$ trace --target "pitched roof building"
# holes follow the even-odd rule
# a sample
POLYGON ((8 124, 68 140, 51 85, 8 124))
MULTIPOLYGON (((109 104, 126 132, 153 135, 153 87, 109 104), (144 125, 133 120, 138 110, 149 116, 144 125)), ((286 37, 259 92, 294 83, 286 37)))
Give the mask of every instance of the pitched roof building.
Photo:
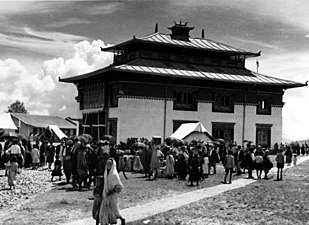
POLYGON ((241 143, 246 139, 265 147, 270 147, 277 142, 281 142, 282 130, 282 97, 286 89, 305 86, 305 84, 273 77, 251 71, 245 68, 245 60, 250 57, 258 57, 260 53, 250 52, 207 39, 190 37, 189 33, 193 28, 184 23, 179 22, 168 28, 173 33, 169 34, 154 33, 145 37, 132 39, 101 50, 114 52, 114 61, 112 65, 90 73, 67 78, 60 78, 61 82, 74 83, 78 89, 77 100, 80 104, 80 112, 83 119, 83 131, 93 134, 97 138, 106 133, 116 136, 118 141, 124 141, 129 137, 148 137, 157 136, 168 137, 184 122, 202 122, 215 138, 222 138, 227 141, 241 143))
POLYGON ((72 135, 76 134, 76 124, 75 124, 57 116, 37 115, 18 113, 11 113, 11 116, 14 123, 18 129, 20 134, 23 134, 29 137, 32 135, 38 134, 50 125, 55 125, 61 129, 64 133, 68 135, 72 135))

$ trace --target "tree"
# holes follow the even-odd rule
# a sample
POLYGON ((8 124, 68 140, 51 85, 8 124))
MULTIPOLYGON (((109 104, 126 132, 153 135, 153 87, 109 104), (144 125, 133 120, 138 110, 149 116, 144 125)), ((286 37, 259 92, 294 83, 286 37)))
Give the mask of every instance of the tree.
POLYGON ((22 113, 27 114, 27 110, 25 108, 24 103, 19 101, 20 100, 16 100, 16 102, 12 103, 8 108, 7 113, 22 113))

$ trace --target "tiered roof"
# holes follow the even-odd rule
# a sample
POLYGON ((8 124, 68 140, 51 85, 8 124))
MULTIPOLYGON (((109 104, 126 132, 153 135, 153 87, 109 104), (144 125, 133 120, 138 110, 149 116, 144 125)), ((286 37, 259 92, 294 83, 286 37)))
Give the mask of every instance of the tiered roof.
MULTIPOLYGON (((147 75, 184 78, 206 80, 222 82, 228 82, 263 85, 280 86, 283 88, 289 88, 305 86, 308 85, 296 82, 268 76, 248 70, 245 68, 221 66, 196 64, 183 62, 184 63, 155 59, 149 59, 140 58, 119 64, 115 64, 93 72, 77 76, 61 79, 62 82, 77 83, 85 79, 95 76, 104 76, 105 72, 114 71, 147 75)), ((172 34, 163 34, 156 32, 147 36, 139 38, 133 37, 133 39, 101 50, 104 51, 125 50, 131 48, 140 43, 144 44, 168 47, 184 48, 198 51, 213 52, 233 56, 243 56, 244 58, 260 56, 260 52, 256 53, 247 51, 204 38, 194 38, 189 36, 189 33, 194 27, 188 27, 186 23, 182 24, 181 21, 179 24, 175 23, 174 27, 168 28, 172 30, 172 34)))

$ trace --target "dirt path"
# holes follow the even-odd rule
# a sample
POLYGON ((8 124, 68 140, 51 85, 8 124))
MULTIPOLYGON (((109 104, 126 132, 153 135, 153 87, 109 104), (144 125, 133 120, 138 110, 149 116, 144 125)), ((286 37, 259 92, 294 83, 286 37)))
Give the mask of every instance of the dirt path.
MULTIPOLYGON (((200 189, 182 194, 175 197, 168 198, 162 199, 144 204, 124 209, 120 211, 121 215, 125 218, 127 222, 130 222, 143 219, 169 210, 175 209, 188 204, 199 201, 199 200, 212 197, 230 190, 241 188, 253 183, 258 180, 252 179, 247 179, 241 178, 236 180, 235 180, 230 184, 223 184, 212 187, 200 189)), ((93 224, 94 221, 91 217, 76 221, 64 224, 67 225, 78 225, 93 224)), ((309 155, 298 159, 297 165, 309 159, 309 155)), ((270 173, 270 175, 276 174, 276 168, 273 168, 270 173)), ((284 169, 292 168, 294 166, 286 166, 284 169)))

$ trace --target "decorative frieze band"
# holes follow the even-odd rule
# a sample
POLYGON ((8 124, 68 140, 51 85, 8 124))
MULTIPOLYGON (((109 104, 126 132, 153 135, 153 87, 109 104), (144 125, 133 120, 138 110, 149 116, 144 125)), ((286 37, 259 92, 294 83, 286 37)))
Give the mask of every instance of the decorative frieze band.
POLYGON ((139 99, 150 100, 154 100, 165 101, 163 100, 172 101, 176 99, 174 98, 168 98, 164 99, 166 98, 154 97, 138 96, 129 96, 123 95, 119 95, 116 97, 120 98, 135 99, 139 99))

